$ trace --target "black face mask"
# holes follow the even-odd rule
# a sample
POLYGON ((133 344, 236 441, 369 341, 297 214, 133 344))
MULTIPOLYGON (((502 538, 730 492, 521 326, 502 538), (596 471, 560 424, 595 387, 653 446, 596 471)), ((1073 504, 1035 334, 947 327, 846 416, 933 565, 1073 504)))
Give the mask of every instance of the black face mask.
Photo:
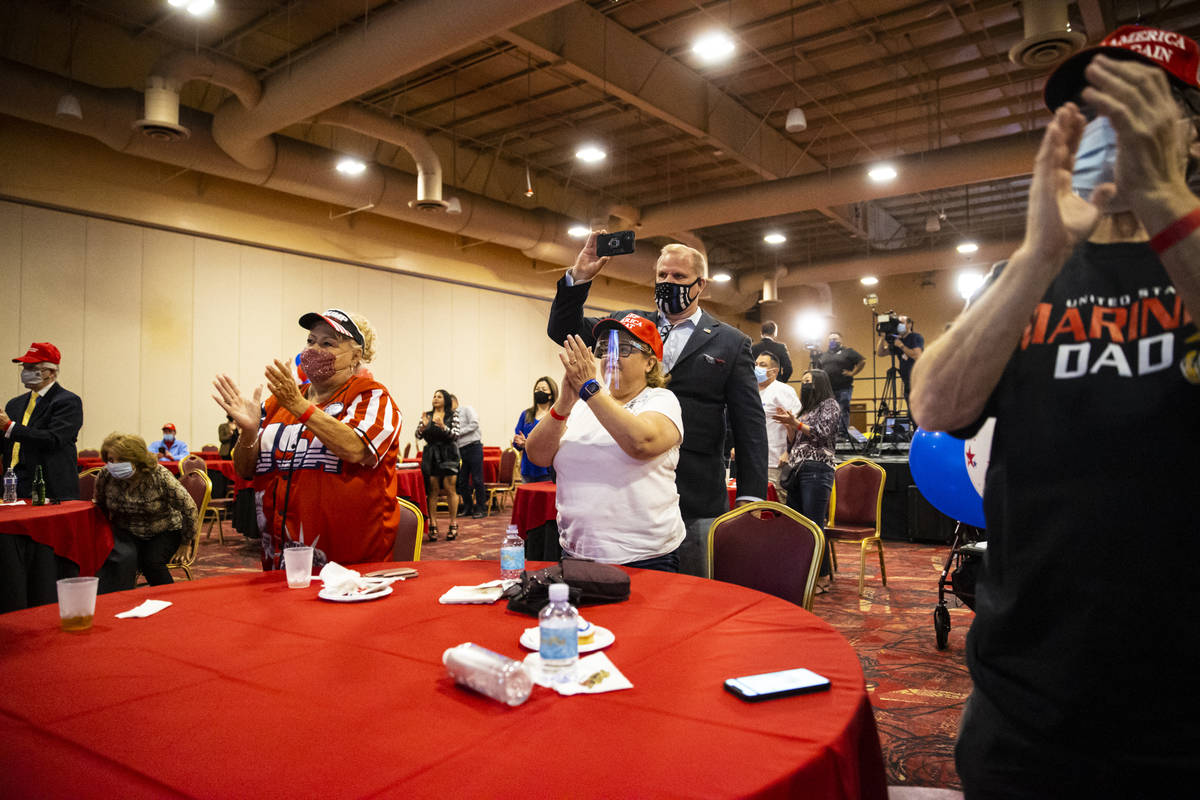
POLYGON ((542 391, 534 391, 534 403, 539 405, 548 403, 551 399, 550 393, 542 391))
POLYGON ((698 278, 690 284, 681 284, 666 282, 655 283, 655 301, 658 308, 664 315, 676 315, 681 313, 692 304, 693 300, 690 294, 690 289, 698 283, 701 278, 698 278))
POLYGON ((802 408, 807 410, 811 404, 814 392, 814 386, 810 383, 806 383, 801 385, 801 391, 800 396, 802 408))

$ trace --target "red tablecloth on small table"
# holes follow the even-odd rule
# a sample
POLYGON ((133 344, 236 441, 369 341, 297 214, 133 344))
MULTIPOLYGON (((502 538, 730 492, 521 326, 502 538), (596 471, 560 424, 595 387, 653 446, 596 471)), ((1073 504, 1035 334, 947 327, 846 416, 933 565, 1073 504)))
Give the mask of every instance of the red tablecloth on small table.
POLYGON ((428 516, 426 492, 423 476, 419 468, 409 468, 405 469, 397 469, 398 477, 398 495, 412 498, 424 514, 428 516))
POLYGON ((631 596, 627 602, 585 608, 586 618, 616 634, 605 652, 635 688, 585 697, 563 697, 537 686, 527 703, 513 709, 452 684, 441 661, 444 649, 468 640, 517 659, 525 655, 517 639, 535 621, 496 605, 439 605, 436 599, 452 585, 474 584, 496 577, 496 561, 416 562, 420 578, 394 585, 394 594, 361 604, 318 600, 319 585, 288 590, 282 573, 229 576, 99 596, 93 629, 80 635, 60 632, 54 605, 0 615, 0 640, 21 644, 0 649, 0 750, 6 754, 0 792, 51 797, 273 796, 432 797, 570 796, 575 797, 741 797, 885 798, 886 790, 879 742, 858 659, 849 644, 827 623, 787 601, 730 584, 661 572, 631 570, 631 596), (805 666, 832 680, 829 691, 750 704, 722 690, 727 677, 805 666), (149 598, 168 600, 174 605, 146 619, 119 620, 112 616, 149 598), (551 743, 558 756, 534 758, 530 742, 551 743))
MULTIPOLYGON (((727 485, 730 506, 731 510, 735 506, 737 493, 737 485, 735 480, 728 480, 727 485)), ((768 483, 767 494, 766 500, 773 502, 778 502, 778 495, 775 487, 773 483, 768 483)))
POLYGON ((518 484, 514 499, 511 523, 517 526, 519 532, 524 537, 527 532, 556 519, 556 486, 552 481, 518 484))
POLYGON ((35 541, 51 547, 55 553, 79 565, 81 576, 92 576, 104 562, 113 546, 113 535, 107 519, 91 500, 76 500, 41 506, 7 506, 0 509, 0 534, 28 536, 35 541))

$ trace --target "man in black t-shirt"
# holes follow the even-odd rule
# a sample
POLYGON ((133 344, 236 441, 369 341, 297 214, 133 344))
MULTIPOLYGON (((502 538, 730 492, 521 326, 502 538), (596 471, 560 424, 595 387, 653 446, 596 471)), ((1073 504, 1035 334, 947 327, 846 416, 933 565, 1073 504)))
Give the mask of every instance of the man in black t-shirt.
POLYGON ((1200 308, 1200 200, 1187 187, 1186 167, 1200 158, 1200 46, 1173 32, 1127 26, 1063 63, 1046 82, 1046 103, 1056 111, 1035 161, 1024 242, 913 369, 912 410, 920 426, 968 437, 991 415, 996 419, 984 489, 988 544, 976 590, 976 616, 965 646, 975 688, 965 707, 955 752, 967 800, 1007 797, 1172 797, 1190 794, 1200 776, 1200 702, 1190 689, 1200 657, 1200 637, 1187 614, 1200 604, 1200 527, 1193 503, 1200 476, 1200 334, 1187 310, 1200 308), (1076 102, 1095 114, 1090 123, 1076 102))
POLYGON ((911 375, 914 364, 923 352, 925 342, 923 336, 915 331, 915 322, 910 316, 898 315, 899 326, 896 334, 886 335, 880 334, 877 341, 877 357, 888 357, 894 354, 897 358, 896 362, 903 385, 903 392, 907 406, 910 390, 911 375))
POLYGON ((829 334, 827 351, 817 356, 817 366, 828 374, 833 391, 841 410, 841 429, 843 433, 848 429, 849 408, 853 392, 853 379, 865 366, 865 358, 854 349, 843 346, 841 332, 834 331, 829 334))

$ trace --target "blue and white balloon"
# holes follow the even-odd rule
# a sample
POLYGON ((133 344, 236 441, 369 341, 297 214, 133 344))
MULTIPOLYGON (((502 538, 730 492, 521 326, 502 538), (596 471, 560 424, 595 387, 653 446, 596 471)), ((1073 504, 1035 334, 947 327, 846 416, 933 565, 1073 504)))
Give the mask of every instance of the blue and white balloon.
POLYGON ((913 438, 909 456, 909 463, 913 478, 924 497, 941 512, 958 521, 980 528, 987 527, 983 512, 982 496, 995 420, 989 417, 974 437, 966 440, 957 439, 944 432, 932 432, 919 429, 913 438))

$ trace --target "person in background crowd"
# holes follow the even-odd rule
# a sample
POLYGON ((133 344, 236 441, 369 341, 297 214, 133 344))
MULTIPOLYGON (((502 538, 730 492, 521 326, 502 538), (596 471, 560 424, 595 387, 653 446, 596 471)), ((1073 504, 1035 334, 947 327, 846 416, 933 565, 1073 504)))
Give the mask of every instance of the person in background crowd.
POLYGON ((915 320, 906 315, 898 315, 899 325, 896 334, 885 335, 880 333, 877 340, 877 356, 886 357, 893 353, 897 356, 897 361, 900 377, 903 383, 903 391, 907 408, 910 392, 910 383, 913 366, 922 354, 924 346, 924 337, 915 331, 915 320))
POLYGON ((855 376, 862 371, 866 363, 865 358, 855 350, 844 346, 840 332, 834 331, 828 335, 828 350, 816 356, 816 366, 828 375, 836 399, 841 410, 841 431, 848 431, 850 405, 853 393, 853 381, 855 376))
POLYGON ((913 369, 912 412, 922 428, 968 438, 994 417, 983 495, 988 544, 976 588, 975 618, 966 640, 966 658, 973 682, 956 743, 956 765, 967 799, 1052 797, 1161 798, 1189 795, 1200 776, 1199 706, 1192 691, 1200 647, 1189 613, 1200 604, 1200 533, 1194 500, 1200 479, 1200 337, 1193 317, 1200 308, 1200 198, 1188 187, 1200 157, 1200 45, 1177 32, 1127 25, 1060 64, 1045 83, 1045 100, 1053 115, 1034 162, 1023 241, 1007 261, 998 264, 948 332, 935 341, 913 369))
POLYGON ((185 443, 177 439, 175 424, 167 422, 163 425, 161 439, 150 443, 148 452, 156 456, 159 462, 179 462, 189 454, 189 449, 185 443))
POLYGON ((673 572, 679 569, 677 550, 685 535, 674 471, 680 456, 682 414, 678 398, 666 388, 660 361, 664 348, 655 324, 634 312, 618 318, 603 318, 593 330, 594 350, 589 350, 580 336, 569 336, 560 358, 564 365, 563 392, 550 413, 532 432, 526 443, 527 454, 536 464, 554 465, 557 475, 557 506, 561 548, 566 555, 600 562, 673 572), (596 379, 598 362, 610 367, 605 389, 596 379), (606 334, 609 330, 620 333, 613 344, 606 334))
MULTIPOLYGON (((0 429, 4 471, 12 467, 18 481, 18 497, 30 498, 35 467, 42 466, 48 499, 71 500, 79 498, 76 440, 83 423, 82 403, 80 398, 57 383, 61 354, 57 347, 47 342, 34 342, 24 355, 11 360, 20 365, 20 380, 28 391, 11 399, 0 414, 0 429)), ((1 541, 15 537, 0 537, 1 541)))
POLYGON ((793 416, 801 414, 801 403, 794 389, 776 378, 779 372, 779 365, 774 355, 767 350, 757 355, 755 371, 761 401, 766 419, 768 450, 768 479, 776 485, 778 495, 782 501, 786 500, 786 488, 780 484, 780 466, 787 458, 789 431, 786 426, 774 419, 774 415, 781 410, 789 411, 793 416))
POLYGON ((221 459, 229 459, 233 449, 236 445, 239 433, 238 426, 234 423, 231 415, 226 415, 227 421, 219 425, 218 430, 219 449, 218 453, 221 459))
POLYGON ((101 445, 101 458, 107 463, 96 479, 94 501, 110 522, 116 542, 114 553, 128 553, 130 557, 110 558, 99 572, 103 591, 134 589, 139 571, 150 585, 171 584, 174 580, 166 565, 183 543, 197 535, 198 511, 194 500, 183 486, 167 469, 157 462, 142 438, 131 434, 111 433, 101 445))
MULTIPOLYGON (((483 447, 478 415, 472 406, 459 404, 454 397, 455 425, 452 430, 461 460, 461 466, 456 483, 456 491, 463 498, 458 512, 479 519, 487 517, 487 491, 485 485, 483 469, 483 447)), ((457 526, 452 526, 451 532, 457 536, 457 526)), ((451 539, 455 537, 448 533, 447 538, 451 539)))
POLYGON ((426 481, 429 516, 428 541, 434 541, 438 538, 437 517, 437 507, 440 495, 445 494, 449 513, 449 524, 447 539, 454 540, 459 530, 455 521, 459 503, 456 481, 460 468, 460 458, 453 432, 456 415, 450 393, 442 388, 434 392, 430 410, 424 413, 416 429, 416 436, 426 442, 422 455, 421 468, 426 481))
POLYGON ((533 404, 518 417, 512 442, 514 449, 523 452, 520 469, 523 483, 552 480, 552 468, 535 465, 524 451, 528 435, 558 399, 558 387, 554 380, 547 376, 543 376, 535 382, 533 389, 533 404))
POLYGON ((308 332, 300 363, 310 383, 298 387, 290 364, 277 359, 264 370, 271 397, 261 404, 261 387, 247 400, 227 374, 216 377, 214 399, 239 427, 239 440, 233 451, 234 468, 245 478, 254 478, 256 490, 262 492, 262 510, 267 522, 262 536, 264 569, 282 569, 282 549, 294 541, 313 546, 318 567, 327 559, 346 564, 389 560, 400 521, 396 467, 402 418, 386 387, 363 374, 363 366, 375 357, 377 336, 369 321, 359 315, 335 308, 302 315, 297 323, 308 332))
MULTIPOLYGON (((703 311, 698 303, 707 284, 707 260, 701 252, 680 243, 665 245, 656 264, 654 294, 657 312, 633 312, 654 322, 665 333, 662 365, 671 380, 671 390, 679 400, 684 418, 684 439, 676 472, 681 510, 688 533, 679 552, 680 572, 703 577, 709 574, 707 540, 712 521, 729 508, 724 459, 727 416, 738 458, 738 504, 763 499, 767 491, 767 453, 765 420, 754 377, 749 338, 703 311)), ((610 259, 596 256, 596 232, 592 232, 572 267, 558 283, 547 331, 552 340, 562 343, 569 334, 579 334, 587 345, 594 344, 593 331, 597 319, 585 318, 583 311, 592 280, 610 259)))
POLYGON ((779 364, 778 380, 784 383, 789 382, 793 372, 793 367, 788 348, 785 343, 776 339, 778 329, 776 322, 768 320, 762 323, 761 328, 762 339, 753 344, 751 351, 754 358, 764 352, 769 352, 773 354, 779 364))

